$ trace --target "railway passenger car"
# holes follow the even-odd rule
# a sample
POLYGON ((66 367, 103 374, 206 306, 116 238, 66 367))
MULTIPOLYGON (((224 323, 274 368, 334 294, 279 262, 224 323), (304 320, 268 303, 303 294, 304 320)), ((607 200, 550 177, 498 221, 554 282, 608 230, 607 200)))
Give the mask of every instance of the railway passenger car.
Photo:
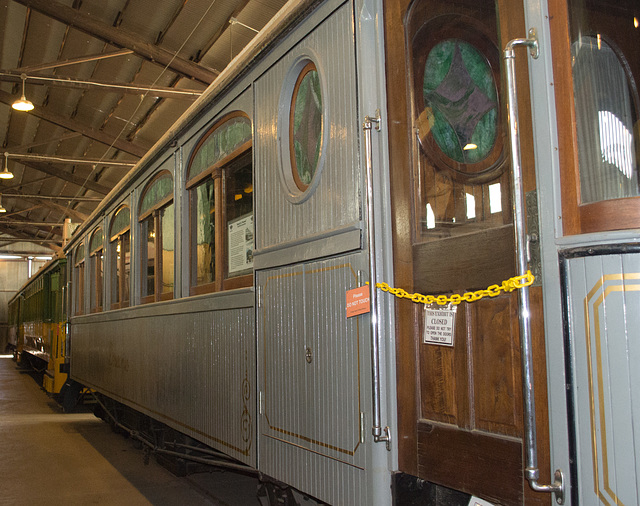
POLYGON ((23 286, 9 302, 10 340, 17 363, 43 373, 43 387, 48 393, 56 395, 60 393, 68 375, 66 320, 66 290, 67 278, 66 267, 67 259, 62 255, 47 263, 30 279, 23 286))
POLYGON ((639 36, 637 2, 588 0, 503 1, 451 0, 306 0, 289 2, 110 194, 78 230, 66 248, 71 284, 71 379, 102 394, 109 419, 124 426, 122 408, 130 408, 319 501, 338 505, 471 504, 638 504, 639 419, 638 339, 640 190, 638 186, 639 36))

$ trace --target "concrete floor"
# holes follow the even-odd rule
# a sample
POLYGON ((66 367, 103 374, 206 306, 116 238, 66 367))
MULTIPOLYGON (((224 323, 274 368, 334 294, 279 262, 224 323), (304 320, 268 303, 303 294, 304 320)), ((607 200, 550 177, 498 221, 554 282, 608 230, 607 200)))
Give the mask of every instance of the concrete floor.
POLYGON ((151 459, 148 465, 144 465, 143 452, 134 447, 131 441, 111 431, 110 427, 91 413, 64 414, 54 401, 49 398, 30 374, 19 369, 9 356, 0 355, 0 505, 15 506, 41 504, 79 506, 93 505, 124 505, 129 506, 156 505, 160 506, 181 505, 197 506, 208 505, 250 506, 259 504, 256 493, 258 483, 255 478, 229 472, 216 471, 194 474, 184 478, 177 477, 151 459))

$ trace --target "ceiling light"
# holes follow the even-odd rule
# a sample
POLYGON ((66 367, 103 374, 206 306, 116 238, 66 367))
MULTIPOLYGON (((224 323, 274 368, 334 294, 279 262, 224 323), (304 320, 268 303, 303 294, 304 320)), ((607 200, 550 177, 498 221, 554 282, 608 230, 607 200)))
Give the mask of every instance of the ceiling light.
POLYGON ((33 103, 26 99, 25 94, 26 73, 21 75, 22 83, 22 94, 21 98, 12 104, 12 108, 19 111, 29 111, 34 109, 33 103))
POLYGON ((5 213, 7 212, 5 208, 2 206, 1 199, 2 195, 0 193, 0 213, 5 213))
POLYGON ((11 179, 15 176, 8 170, 8 154, 9 153, 5 152, 5 162, 4 167, 2 171, 0 171, 0 179, 11 179))

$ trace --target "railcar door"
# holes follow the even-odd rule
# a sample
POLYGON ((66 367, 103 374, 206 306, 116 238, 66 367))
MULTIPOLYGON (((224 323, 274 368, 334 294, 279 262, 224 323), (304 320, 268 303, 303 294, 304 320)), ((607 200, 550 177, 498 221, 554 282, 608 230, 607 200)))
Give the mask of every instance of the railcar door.
MULTIPOLYGON (((385 3, 388 111, 394 229, 395 285, 409 291, 425 294, 447 294, 474 291, 498 284, 516 274, 508 132, 502 50, 509 41, 527 34, 522 3, 503 0, 493 2, 433 0, 392 0, 385 3)), ((404 300, 396 302, 399 418, 398 423, 399 469, 406 473, 501 504, 551 504, 551 495, 533 492, 524 479, 525 455, 517 292, 513 292, 457 305, 454 339, 449 345, 433 344, 431 331, 425 331, 424 306, 404 300)), ((543 479, 550 477, 542 289, 537 282, 530 290, 534 374, 536 389, 538 462, 543 479)), ((517 64, 521 140, 525 189, 530 203, 530 216, 536 224, 536 190, 526 52, 517 64)))
MULTIPOLYGON (((539 254, 541 270, 534 270, 538 285, 530 289, 540 480, 550 484, 555 468, 563 469, 566 504, 638 504, 640 445, 636 428, 640 420, 637 364, 640 357, 638 324, 640 196, 638 172, 640 101, 637 84, 640 77, 640 26, 637 1, 553 0, 546 2, 446 2, 438 0, 396 0, 385 3, 388 81, 396 285, 421 293, 444 293, 478 289, 514 274, 509 171, 513 169, 506 156, 505 92, 498 55, 510 39, 527 37, 529 27, 538 29, 540 57, 533 61, 524 50, 516 70, 520 133, 531 266, 539 254)), ((502 504, 550 503, 552 495, 534 494, 523 478, 526 456, 520 397, 521 379, 516 298, 514 293, 459 306, 454 343, 450 348, 423 343, 422 308, 402 301, 397 302, 400 470, 502 504)))

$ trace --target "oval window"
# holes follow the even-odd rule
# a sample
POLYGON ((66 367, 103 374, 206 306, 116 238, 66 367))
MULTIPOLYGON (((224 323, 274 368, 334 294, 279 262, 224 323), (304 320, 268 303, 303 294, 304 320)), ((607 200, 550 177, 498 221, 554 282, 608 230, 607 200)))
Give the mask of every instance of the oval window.
POLYGON ((298 189, 303 192, 307 189, 315 174, 318 166, 322 145, 323 119, 322 111, 323 107, 319 74, 314 62, 308 62, 299 74, 294 87, 291 104, 289 128, 289 145, 293 178, 298 189))
POLYGON ((490 154, 495 145, 499 126, 497 88, 491 67, 485 56, 469 43, 458 39, 449 39, 436 44, 428 54, 425 64, 423 80, 423 96, 433 139, 444 155, 459 163, 470 164, 482 161, 490 154))

